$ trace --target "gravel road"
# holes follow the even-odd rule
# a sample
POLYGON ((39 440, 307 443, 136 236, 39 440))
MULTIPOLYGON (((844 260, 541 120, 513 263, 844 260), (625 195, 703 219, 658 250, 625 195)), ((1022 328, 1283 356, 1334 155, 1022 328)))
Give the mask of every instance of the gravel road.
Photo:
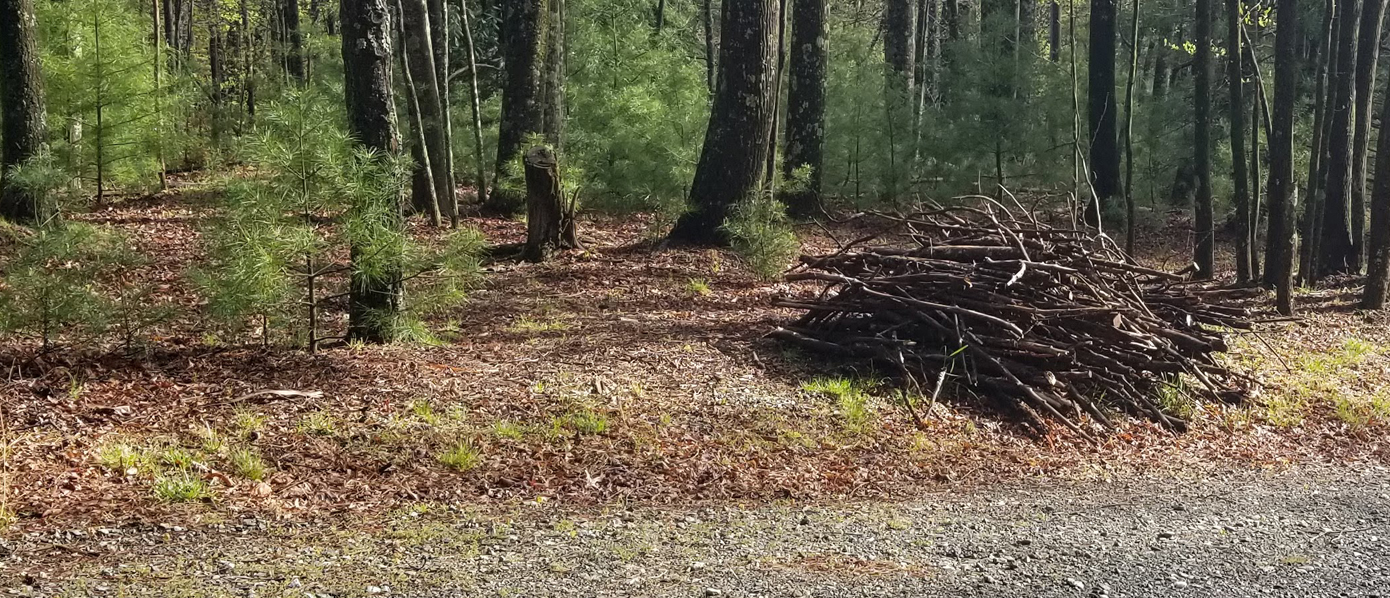
POLYGON ((938 489, 906 503, 869 503, 725 505, 680 509, 613 506, 581 510, 531 502, 501 511, 423 505, 382 522, 317 526, 237 519, 190 528, 155 525, 9 536, 0 546, 0 592, 24 596, 288 596, 292 597, 621 596, 749 597, 966 596, 1205 596, 1390 597, 1390 471, 1381 466, 1118 480, 1106 483, 1035 479, 987 488, 938 489))

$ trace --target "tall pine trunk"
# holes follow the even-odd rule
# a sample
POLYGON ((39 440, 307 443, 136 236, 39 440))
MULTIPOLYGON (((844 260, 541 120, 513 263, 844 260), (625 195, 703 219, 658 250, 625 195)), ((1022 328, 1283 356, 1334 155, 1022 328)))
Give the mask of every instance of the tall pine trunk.
POLYGON ((282 20, 286 37, 285 59, 286 71, 294 82, 301 85, 305 83, 307 78, 300 22, 300 12, 299 0, 282 0, 282 20))
POLYGON ((549 0, 512 0, 502 4, 502 52, 505 64, 502 88, 502 106, 493 189, 484 208, 493 213, 509 215, 519 213, 524 207, 524 173, 520 168, 519 159, 528 136, 543 133, 542 74, 549 0))
POLYGON ((791 47, 786 140, 786 155, 783 162, 785 179, 790 182, 798 172, 804 172, 806 180, 783 193, 783 200, 792 214, 799 217, 809 217, 820 211, 823 178, 826 99, 826 80, 828 61, 826 18, 828 0, 794 0, 792 10, 791 47))
POLYGON ((0 82, 0 116, 3 120, 3 127, 0 131, 0 187, 0 216, 20 223, 34 223, 44 214, 43 198, 15 184, 8 175, 9 169, 25 162, 39 153, 46 142, 45 102, 36 34, 37 24, 32 0, 0 0, 0 82))
POLYGON ((1194 94, 1194 162, 1197 185, 1195 224, 1194 260, 1201 278, 1214 277, 1214 220, 1211 181, 1211 94, 1212 72, 1211 0, 1197 0, 1195 21, 1194 94))
POLYGON ((1140 0, 1134 0, 1132 8, 1130 61, 1126 85, 1124 137, 1125 149, 1125 162, 1124 193, 1126 212, 1126 226, 1125 245, 1126 253, 1134 256, 1137 233, 1137 212, 1133 186, 1134 168, 1133 122, 1135 101, 1134 92, 1139 71, 1140 25, 1140 0))
POLYGON ((436 173, 444 179, 442 184, 448 191, 438 199, 442 202, 442 208, 447 214, 453 227, 458 225, 458 203, 456 191, 457 187, 454 165, 452 116, 451 111, 450 42, 449 8, 445 0, 429 0, 428 5, 434 68, 434 82, 440 104, 443 153, 438 159, 444 164, 435 166, 436 173))
POLYGON ((1092 186, 1097 203, 1088 206, 1085 212, 1086 220, 1092 224, 1099 224, 1099 216, 1120 191, 1120 154, 1118 146, 1116 84, 1117 0, 1092 0, 1090 20, 1088 115, 1090 147, 1088 158, 1092 186))
POLYGON ((1241 40, 1241 0, 1225 0, 1227 21, 1227 65, 1232 166, 1233 199, 1237 217, 1236 262, 1237 280, 1243 283, 1252 279, 1252 254, 1254 250, 1250 242, 1250 232, 1257 217, 1251 208, 1245 139, 1245 103, 1242 62, 1243 54, 1241 40))
MULTIPOLYGON (((366 148, 379 152, 384 158, 398 151, 391 81, 391 18, 385 0, 341 0, 340 19, 342 26, 342 54, 344 66, 344 89, 348 128, 353 137, 366 148)), ((397 264, 372 277, 355 267, 350 278, 348 338, 371 342, 387 342, 393 340, 394 319, 400 312, 403 295, 402 275, 397 264)), ((352 246, 349 257, 355 262, 364 258, 364 248, 352 246)), ((399 210, 386 215, 393 227, 401 226, 399 210)))
POLYGON ((1316 278, 1314 265, 1317 252, 1317 241, 1324 185, 1321 176, 1326 161, 1323 157, 1328 123, 1329 90, 1332 82, 1331 72, 1337 46, 1333 42, 1337 28, 1335 0, 1325 0, 1321 43, 1313 46, 1317 62, 1313 110, 1314 120, 1312 130, 1304 208, 1300 230, 1302 239, 1299 259, 1298 278, 1305 283, 1310 283, 1316 278))
POLYGON ((1365 0, 1361 17, 1355 75, 1356 80, 1352 156, 1351 219, 1350 226, 1352 238, 1351 256, 1351 271, 1360 271, 1365 251, 1366 207, 1368 152, 1371 129, 1371 116, 1380 47, 1381 34, 1386 7, 1386 0, 1365 0))
POLYGON ((542 131, 547 142, 554 146, 557 152, 562 152, 562 147, 565 119, 565 45, 564 0, 549 0, 550 8, 549 12, 542 81, 542 131))
POLYGON ((1271 126, 1269 142, 1270 162, 1268 185, 1269 207, 1269 223, 1266 274, 1266 284, 1276 288, 1278 310, 1285 315, 1291 315, 1293 310, 1292 297, 1295 228, 1293 221, 1296 190, 1293 166, 1294 114, 1298 99, 1298 81, 1301 77, 1299 59, 1297 55, 1300 33, 1298 29, 1299 0, 1278 0, 1276 19, 1274 100, 1271 112, 1271 126))
POLYGON ((485 151, 482 132, 481 105, 479 94, 479 82, 474 41, 468 6, 466 0, 460 0, 460 11, 461 27, 464 37, 469 79, 469 96, 475 151, 475 187, 479 204, 487 204, 487 180, 485 170, 485 151))
POLYGON ((1332 98, 1332 107, 1327 158, 1327 189, 1322 210, 1322 222, 1314 276, 1348 272, 1354 260, 1349 215, 1350 194, 1352 185, 1352 128, 1355 105, 1357 40, 1359 31, 1360 0, 1340 0, 1337 9, 1340 31, 1337 41, 1338 47, 1332 98))
POLYGON ((718 80, 704 143, 690 192, 691 210, 679 219, 670 234, 671 242, 687 244, 725 244, 728 240, 721 227, 735 203, 753 198, 762 179, 770 139, 772 119, 777 104, 771 85, 775 70, 779 9, 778 0, 724 0, 718 80))
MULTIPOLYGON (((1373 192, 1371 196, 1370 233, 1368 239, 1368 265, 1366 283, 1360 306, 1364 309, 1380 309, 1384 307, 1390 290, 1390 137, 1383 130, 1378 138, 1373 192)), ((1383 106, 1381 123, 1390 123, 1390 101, 1386 101, 1383 106)))

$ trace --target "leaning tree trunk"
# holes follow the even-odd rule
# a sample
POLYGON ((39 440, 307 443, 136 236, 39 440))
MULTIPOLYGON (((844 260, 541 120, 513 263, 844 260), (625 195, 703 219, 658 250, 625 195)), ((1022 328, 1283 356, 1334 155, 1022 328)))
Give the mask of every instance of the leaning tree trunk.
POLYGON ((1248 177, 1245 138, 1245 106, 1242 61, 1243 56, 1240 32, 1241 24, 1241 0, 1225 0, 1227 16, 1227 68, 1229 95, 1229 110, 1232 163, 1233 200, 1237 216, 1236 264, 1237 280, 1243 283, 1251 280, 1253 252, 1250 232, 1258 216, 1252 212, 1248 177))
POLYGON ((1090 22, 1088 114, 1089 125, 1090 149, 1088 158, 1092 185, 1096 202, 1085 210, 1086 220, 1092 224, 1099 224, 1099 216, 1109 206, 1109 202, 1120 192, 1120 154, 1118 146, 1117 101, 1115 94, 1116 72, 1117 0, 1092 0, 1090 22))
MULTIPOLYGON (((376 151, 384 159, 398 151, 391 81, 391 30, 390 13, 384 0, 342 0, 340 8, 345 101, 349 133, 365 148, 376 151)), ((387 342, 393 339, 394 320, 401 310, 403 287, 399 263, 373 275, 353 267, 350 284, 348 338, 371 342, 387 342)), ((349 256, 355 264, 366 258, 366 249, 353 245, 349 256)), ((401 227, 399 210, 386 214, 391 227, 401 227)))
POLYGON ((428 164, 421 163, 418 167, 424 172, 433 191, 432 195, 418 194, 415 208, 434 215, 436 225, 440 224, 439 219, 441 212, 448 214, 452 204, 453 186, 449 175, 451 159, 445 125, 444 107, 439 86, 437 82, 431 28, 425 0, 400 0, 402 20, 401 29, 404 57, 414 96, 418 102, 419 118, 422 129, 419 136, 423 137, 428 158, 428 164))
POLYGON ((511 0, 502 4, 501 30, 503 59, 505 64, 502 89, 502 104, 493 190, 484 209, 499 214, 511 215, 522 211, 524 197, 519 179, 523 172, 516 172, 514 163, 520 158, 527 136, 543 133, 542 99, 540 95, 549 0, 511 0))
POLYGON ((1269 219, 1266 282, 1276 288, 1278 310, 1285 315, 1291 315, 1293 310, 1292 297, 1295 229, 1293 220, 1296 186, 1293 167, 1294 113, 1298 100, 1299 58, 1296 53, 1300 34, 1298 30, 1299 0, 1279 0, 1276 17, 1278 24, 1275 41, 1275 78, 1269 149, 1270 154, 1268 192, 1269 200, 1269 219))
POLYGON ((523 257, 528 261, 537 262, 545 261, 556 251, 562 249, 577 248, 577 229, 572 206, 565 206, 555 151, 545 146, 535 146, 526 153, 524 163, 527 197, 527 239, 523 257))
POLYGON ((1386 0, 1365 0, 1361 17, 1355 73, 1355 98, 1351 185, 1350 226, 1352 238, 1351 259, 1351 270, 1355 272, 1361 269, 1365 247, 1366 207, 1368 152, 1371 124, 1371 115, 1382 27, 1386 8, 1386 0))
POLYGON ((799 217, 808 217, 820 212, 824 159, 824 140, 826 105, 826 80, 828 61, 826 21, 827 0, 793 0, 786 142, 786 155, 783 161, 784 177, 789 183, 800 172, 807 178, 782 194, 783 200, 792 214, 799 217))
POLYGON ((1338 44, 1335 78, 1336 84, 1333 88, 1331 126, 1329 135, 1327 191, 1324 197, 1323 214, 1315 272, 1317 276, 1350 271, 1353 261, 1353 248, 1348 210, 1352 183, 1352 126, 1355 96, 1355 72, 1360 4, 1359 0, 1343 0, 1338 2, 1337 13, 1341 29, 1338 44))
POLYGON ((772 91, 772 78, 776 72, 777 36, 779 19, 778 0, 724 0, 718 82, 703 147, 690 192, 691 210, 679 219, 670 234, 671 242, 690 244, 727 244, 728 238, 721 228, 732 207, 739 201, 750 199, 758 192, 769 147, 772 119, 777 103, 772 91))
POLYGON ((1195 217, 1195 254, 1194 259, 1200 278, 1212 278, 1214 274, 1214 220, 1211 181, 1211 84, 1212 80, 1211 57, 1211 0, 1196 0, 1195 37, 1196 48, 1194 62, 1195 77, 1194 96, 1194 161, 1197 183, 1197 191, 1195 217))
POLYGON ((0 115, 3 119, 3 127, 0 131, 0 199, 0 216, 19 222, 30 223, 37 221, 43 210, 42 197, 19 186, 8 176, 9 169, 25 162, 39 153, 46 140, 45 106, 39 54, 36 36, 37 24, 32 0, 0 0, 0 82, 0 115))

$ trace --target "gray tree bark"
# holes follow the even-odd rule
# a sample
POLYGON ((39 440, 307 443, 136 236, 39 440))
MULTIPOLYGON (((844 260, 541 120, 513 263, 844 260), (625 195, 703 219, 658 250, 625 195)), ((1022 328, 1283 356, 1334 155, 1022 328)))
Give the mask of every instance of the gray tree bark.
POLYGON ((39 153, 46 142, 45 102, 36 34, 37 26, 33 0, 0 0, 0 82, 0 114, 3 118, 3 127, 0 131, 0 170, 0 216, 20 223, 34 223, 44 214, 43 198, 14 184, 7 175, 10 169, 24 163, 39 153))
MULTIPOLYGON (((344 70, 344 91, 349 132, 360 144, 383 155, 395 154, 400 148, 396 133, 391 80, 391 18, 385 0, 342 0, 340 8, 344 70)), ((400 313, 403 296, 401 274, 398 267, 377 276, 366 276, 354 268, 350 283, 348 338, 370 342, 388 342, 393 340, 393 319, 400 313)), ((355 262, 363 258, 362 248, 353 246, 349 257, 355 262)), ((399 211, 389 216, 391 226, 401 226, 399 211)))
POLYGON ((772 93, 776 59, 779 9, 777 0, 724 0, 718 82, 703 147, 690 192, 691 210, 680 218, 668 237, 673 243, 716 245, 727 244, 728 239, 721 227, 735 203, 753 198, 763 177, 776 99, 772 93))
POLYGON ((525 173, 513 171, 513 161, 520 157, 528 135, 543 133, 543 100, 541 93, 549 0, 510 0, 502 4, 502 52, 505 65, 502 89, 502 110, 499 125, 498 147, 493 189, 484 208, 493 213, 510 215, 520 212, 524 206, 524 194, 516 182, 525 173))
POLYGON ((793 0, 786 142, 786 155, 783 161, 784 176, 789 182, 798 170, 809 169, 809 177, 802 185, 783 193, 783 200, 792 214, 799 217, 808 217, 820 212, 823 175, 826 98, 826 78, 828 62, 828 50, 826 24, 827 0, 793 0))

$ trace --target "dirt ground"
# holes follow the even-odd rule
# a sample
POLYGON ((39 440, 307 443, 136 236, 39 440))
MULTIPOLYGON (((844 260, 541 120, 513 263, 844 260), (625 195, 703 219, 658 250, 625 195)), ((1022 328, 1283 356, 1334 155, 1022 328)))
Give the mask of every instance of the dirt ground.
MULTIPOLYGON (((1135 420, 1097 445, 1077 441, 1061 429, 1039 436, 969 399, 937 403, 919 429, 899 406, 877 372, 788 349, 763 335, 797 314, 771 305, 778 295, 814 293, 815 287, 757 281, 731 252, 660 247, 650 241, 651 216, 586 218, 582 226, 586 248, 543 264, 489 263, 483 285, 465 306, 436 319, 440 343, 380 346, 330 344, 315 354, 287 347, 261 348, 252 337, 218 337, 190 310, 154 331, 140 350, 60 351, 35 358, 33 345, 11 340, 0 346, 0 403, 5 421, 7 509, 17 516, 9 532, 146 521, 198 525, 251 516, 280 520, 379 516, 418 504, 447 503, 503 508, 522 503, 684 505, 747 501, 904 498, 947 484, 1043 477, 1068 480, 1104 480, 1140 472, 1281 469, 1313 463, 1386 463, 1385 433, 1390 422, 1390 345, 1383 315, 1352 310, 1357 280, 1339 280, 1302 292, 1303 318, 1235 338, 1230 361, 1265 382, 1260 394, 1243 406, 1172 403, 1195 424, 1181 435, 1135 420)), ((158 301, 189 308, 202 302, 183 275, 203 259, 198 235, 208 198, 190 191, 98 207, 83 219, 117 226, 152 260, 127 274, 158 289, 158 301)), ((1163 215, 1145 233, 1144 260, 1176 270, 1187 254, 1180 215, 1163 215)), ((859 230, 802 226, 807 251, 829 251, 859 230)), ((469 219, 495 243, 518 242, 525 234, 520 221, 469 219)))

